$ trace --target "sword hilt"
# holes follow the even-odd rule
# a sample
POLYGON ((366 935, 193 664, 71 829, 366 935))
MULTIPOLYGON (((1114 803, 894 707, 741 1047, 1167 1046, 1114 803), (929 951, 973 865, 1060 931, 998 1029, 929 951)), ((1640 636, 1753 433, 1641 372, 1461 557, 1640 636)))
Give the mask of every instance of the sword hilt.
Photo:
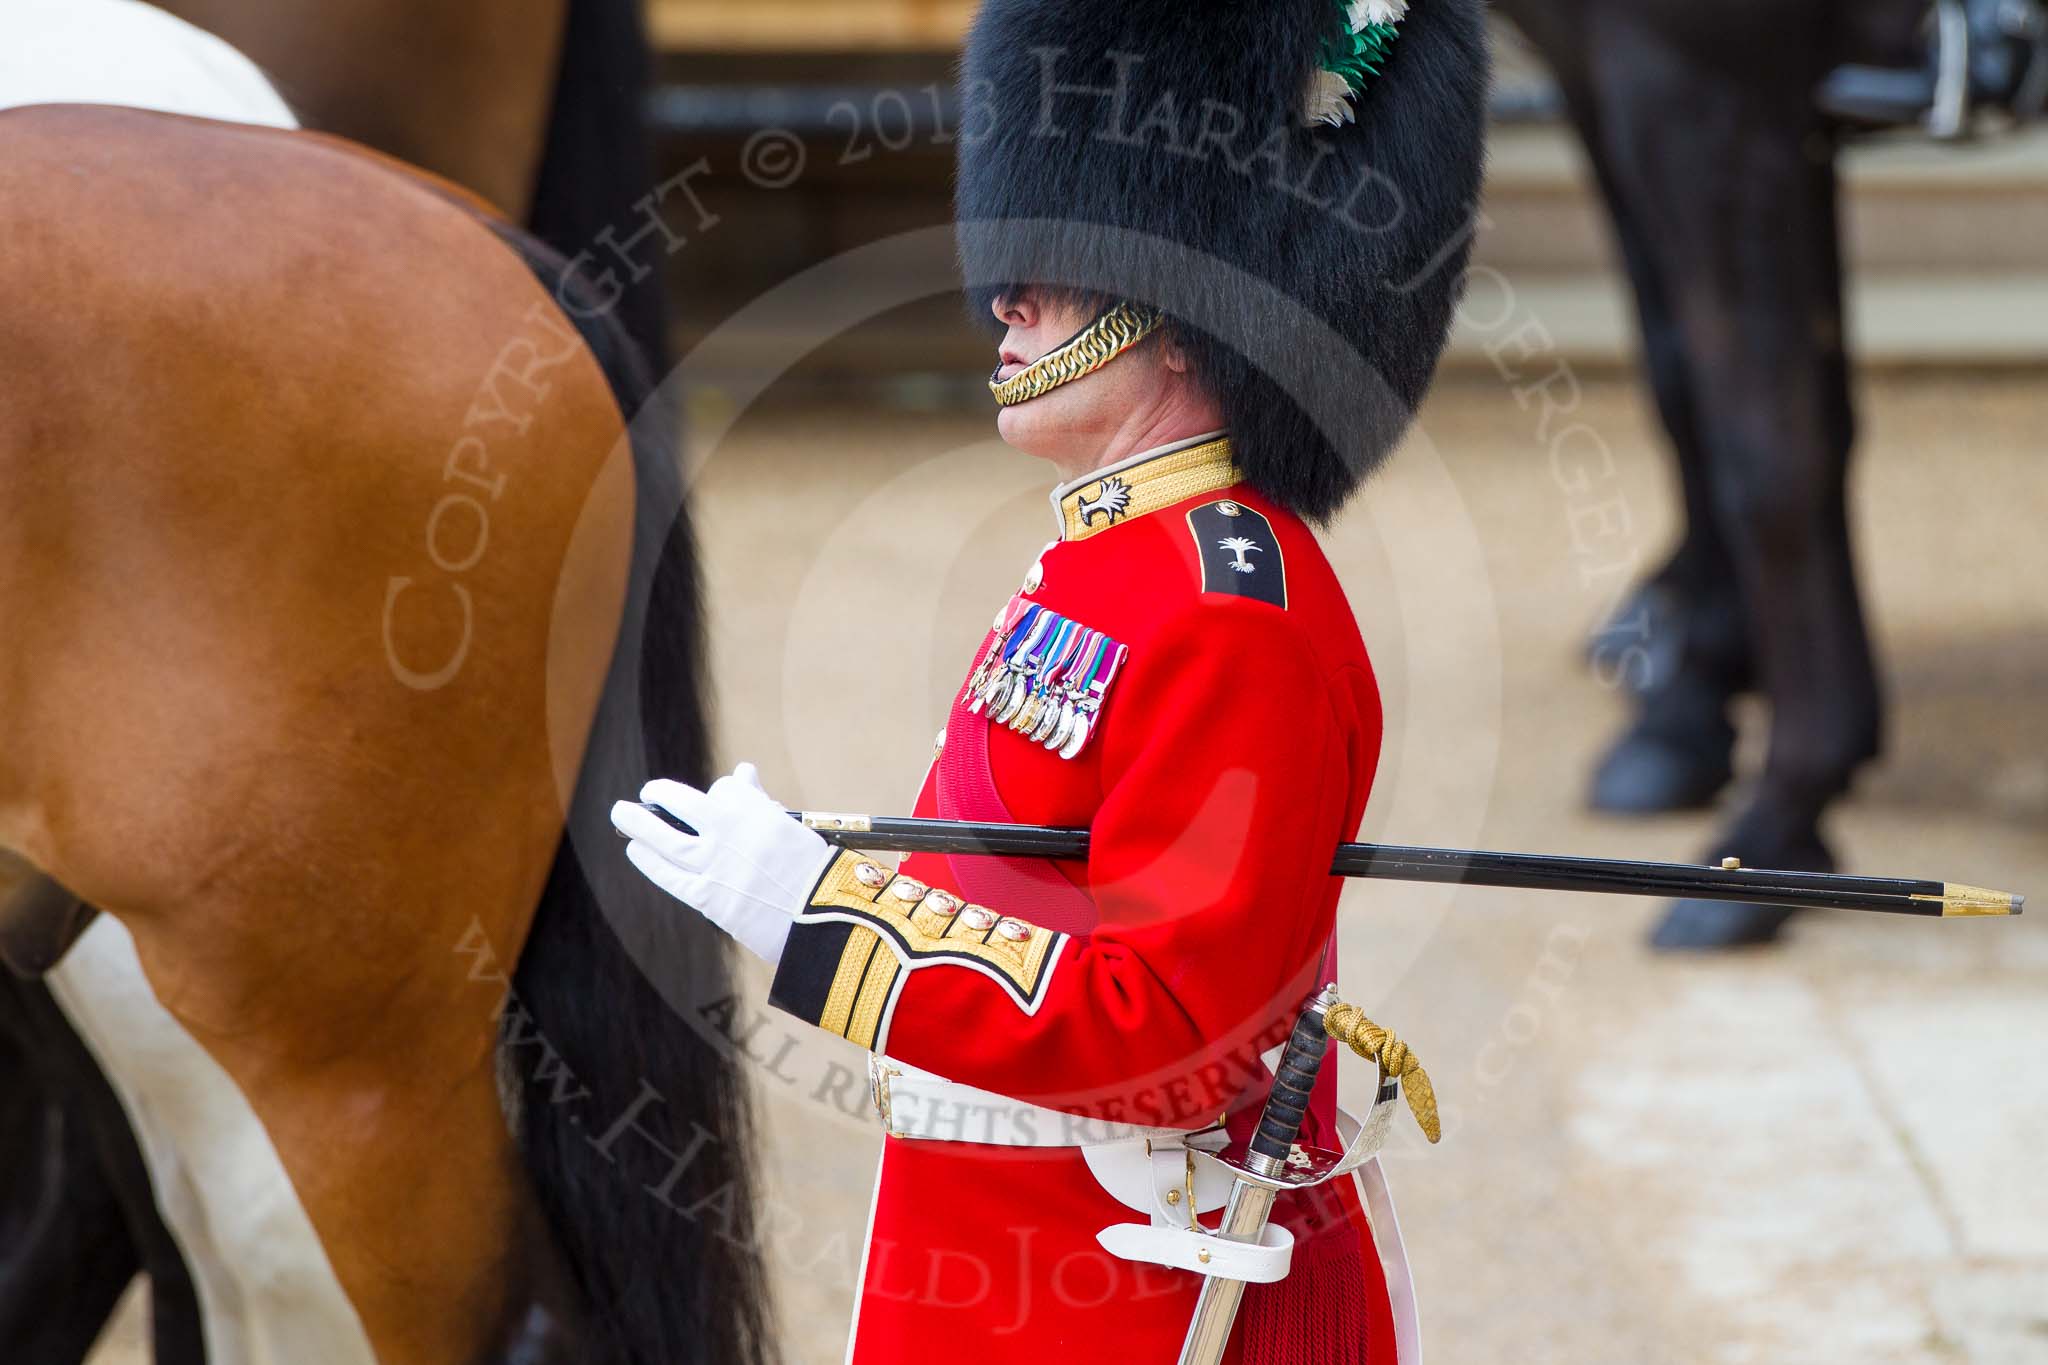
POLYGON ((1325 1025, 1326 1012, 1338 1002, 1334 986, 1328 986, 1300 1014, 1276 1068, 1275 1080, 1255 1132, 1251 1138, 1245 1166, 1256 1174, 1273 1178, 1283 1173, 1301 1131, 1330 1040, 1325 1025))
MULTIPOLYGON (((1304 1010, 1296 1022, 1276 1070, 1276 1078, 1215 1235, 1228 1241, 1249 1243, 1261 1240, 1302 1124, 1330 1041, 1323 1020, 1338 1001, 1334 985, 1326 987, 1304 1010)), ((1179 1358, 1179 1365, 1219 1365, 1224 1359, 1245 1286, 1241 1281, 1211 1276, 1205 1278, 1179 1358)))

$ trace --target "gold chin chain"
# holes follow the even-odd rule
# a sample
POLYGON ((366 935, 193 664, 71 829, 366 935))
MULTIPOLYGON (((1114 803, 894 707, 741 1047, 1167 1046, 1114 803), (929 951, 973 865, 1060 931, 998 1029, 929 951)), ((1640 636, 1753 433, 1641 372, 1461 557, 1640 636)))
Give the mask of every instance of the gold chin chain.
POLYGON ((1065 344, 1043 356, 1007 380, 990 379, 990 388, 999 406, 1013 406, 1038 398, 1058 387, 1095 372, 1155 331, 1165 319, 1160 311, 1128 303, 1116 304, 1065 344))

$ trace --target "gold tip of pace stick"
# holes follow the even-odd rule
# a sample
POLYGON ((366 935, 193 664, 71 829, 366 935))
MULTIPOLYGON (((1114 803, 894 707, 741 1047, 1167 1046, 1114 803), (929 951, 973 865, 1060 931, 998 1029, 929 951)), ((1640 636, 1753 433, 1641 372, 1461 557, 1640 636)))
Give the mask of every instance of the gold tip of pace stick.
POLYGON ((1941 903, 1943 917, 2005 917, 2023 914, 2024 896, 1959 883, 1945 883, 1941 897, 1917 896, 1913 899, 1941 903))

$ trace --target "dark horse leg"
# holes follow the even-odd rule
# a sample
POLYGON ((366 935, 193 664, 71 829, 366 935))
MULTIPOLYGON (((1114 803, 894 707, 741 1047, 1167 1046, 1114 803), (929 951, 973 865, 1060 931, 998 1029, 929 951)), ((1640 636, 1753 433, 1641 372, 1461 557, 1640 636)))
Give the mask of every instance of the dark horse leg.
MULTIPOLYGON (((1711 525, 1727 555, 1681 555, 1678 563, 1709 592, 1738 603, 1756 681, 1772 707, 1771 739, 1762 782, 1715 848, 1756 864, 1818 869, 1832 865, 1817 828, 1821 811, 1878 746, 1879 696, 1854 578, 1846 511, 1846 473, 1854 431, 1844 344, 1834 142, 1809 97, 1830 59, 1831 6, 1765 0, 1701 7, 1678 0, 1523 3, 1539 45, 1569 37, 1594 116, 1590 133, 1635 262, 1649 274, 1645 320, 1668 305, 1673 347, 1666 353, 1652 334, 1652 362, 1683 376, 1659 384, 1684 398, 1694 442, 1688 502, 1695 536, 1711 525)), ((1687 903, 1676 908, 1656 938, 1665 947, 1717 946, 1769 938, 1784 920, 1777 911, 1687 903)), ((1694 682, 1710 696, 1718 681, 1708 672, 1694 682)))
POLYGON ((203 1365, 206 1358, 198 1301, 178 1250, 157 1213, 146 1169, 121 1104, 45 985, 17 978, 0 967, 0 1160, 15 1178, 0 1186, 0 1359, 48 1365, 75 1365, 85 1359, 138 1270, 151 1277, 152 1336, 156 1365, 203 1365))
POLYGON ((39 1067, 31 1060, 28 1040, 14 1035, 16 995, 34 988, 0 971, 0 1159, 13 1177, 0 1188, 0 1358, 75 1365, 84 1359, 140 1265, 114 1197, 73 1112, 45 1087, 39 1067))
POLYGON ((1906 65, 1921 55, 1924 28, 1932 7, 1932 0, 1844 0, 1834 9, 1840 31, 1840 46, 1835 55, 1840 61, 1906 65))
POLYGON ((1602 681, 1628 690, 1637 701, 1638 716, 1597 766, 1588 798, 1597 809, 1638 815, 1706 805, 1731 778, 1735 733, 1727 712, 1731 696, 1749 686, 1750 662, 1744 618, 1730 551, 1714 510, 1696 388, 1673 304, 1675 285, 1650 236, 1652 224, 1623 191, 1608 150, 1608 111, 1594 82, 1585 9, 1577 4, 1511 3, 1505 6, 1550 61, 1568 112, 1583 140, 1611 218, 1636 302, 1647 380, 1676 459, 1685 518, 1683 539, 1669 559, 1604 623, 1592 641, 1591 660, 1602 681))

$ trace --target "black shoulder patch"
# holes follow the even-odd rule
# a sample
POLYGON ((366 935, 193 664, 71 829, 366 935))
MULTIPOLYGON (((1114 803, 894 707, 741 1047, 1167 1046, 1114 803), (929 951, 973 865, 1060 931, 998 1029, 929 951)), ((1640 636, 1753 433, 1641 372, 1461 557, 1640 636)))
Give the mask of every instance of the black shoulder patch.
POLYGON ((1236 501, 1220 500, 1194 508, 1186 515, 1201 565, 1203 592, 1225 594, 1265 602, 1284 610, 1288 604, 1283 554, 1268 518, 1236 501))

